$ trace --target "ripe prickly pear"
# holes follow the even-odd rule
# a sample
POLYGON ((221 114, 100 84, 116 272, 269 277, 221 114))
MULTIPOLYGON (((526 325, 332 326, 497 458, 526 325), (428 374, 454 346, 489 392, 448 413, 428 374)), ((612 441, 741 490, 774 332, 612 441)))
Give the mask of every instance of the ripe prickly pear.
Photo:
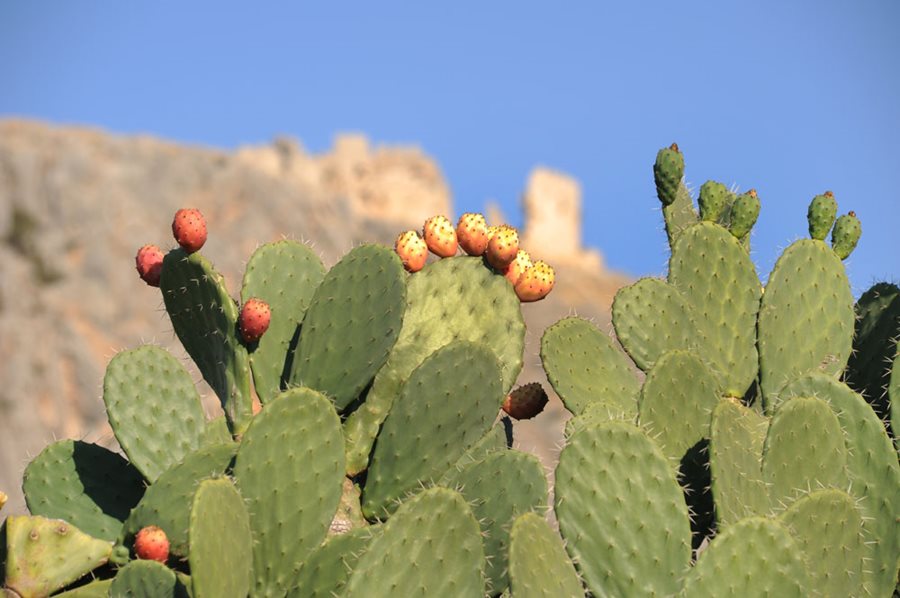
POLYGON ((506 398, 502 406, 502 410, 517 420, 530 419, 542 412, 548 400, 548 396, 546 392, 540 384, 536 382, 532 382, 519 387, 513 390, 506 398))
POLYGON ((483 255, 487 248, 488 242, 488 228, 484 216, 477 213, 465 213, 460 218, 458 222, 456 232, 459 244, 468 255, 475 256, 483 255))
POLYGON ((846 259, 855 248, 861 236, 861 224, 854 211, 850 211, 849 213, 838 218, 834 225, 832 233, 832 248, 841 260, 846 259))
POLYGON ((490 238, 486 253, 487 260, 492 267, 503 273, 509 265, 515 260, 519 249, 519 245, 518 234, 515 228, 507 225, 501 225, 497 230, 494 235, 490 238))
POLYGON ((149 286, 159 287, 160 279, 164 256, 161 250, 155 245, 145 245, 139 249, 136 255, 136 268, 140 278, 146 282, 149 286))
POLYGON ((677 145, 673 143, 669 148, 664 148, 659 151, 653 168, 658 197, 664 206, 672 204, 675 200, 678 189, 684 174, 684 159, 677 145))
POLYGON ((172 229, 175 239, 182 248, 188 253, 193 253, 201 249, 205 243, 207 238, 207 228, 205 220, 202 214, 198 209, 190 208, 184 208, 177 211, 172 224, 172 229))
POLYGON ((241 310, 239 320, 239 328, 242 336, 245 342, 250 343, 258 341, 268 328, 271 320, 271 311, 269 305, 265 302, 256 298, 252 298, 244 303, 241 310))
POLYGON ((728 202, 730 193, 724 184, 710 180, 703 184, 700 189, 698 200, 700 216, 703 221, 709 221, 714 222, 719 219, 728 202))
POLYGON ((420 237, 416 231, 410 230, 399 235, 395 244, 395 251, 401 259, 403 265, 406 270, 412 273, 421 270, 424 266, 427 260, 428 254, 428 249, 424 240, 420 237))
POLYGON ((815 196, 811 202, 808 209, 808 216, 809 233, 811 238, 819 240, 824 240, 834 224, 837 211, 837 203, 831 191, 826 191, 825 193, 815 196))
POLYGON ((147 560, 152 560, 164 563, 168 560, 169 552, 169 541, 164 531, 157 526, 150 526, 142 528, 135 537, 134 548, 137 558, 147 560))
POLYGON ((521 249, 517 252, 516 257, 513 261, 507 268, 504 275, 510 282, 513 286, 517 283, 522 274, 529 268, 533 266, 533 263, 528 253, 521 249))
POLYGON ((760 201, 755 190, 751 189, 745 194, 738 196, 733 203, 731 211, 731 216, 730 231, 736 238, 741 239, 745 237, 750 231, 757 220, 760 210, 760 201))
POLYGON ((457 234, 450 221, 444 215, 437 215, 426 220, 423 230, 423 236, 426 244, 429 250, 442 258, 451 257, 457 253, 458 245, 457 234))
POLYGON ((553 288, 555 281, 555 273, 552 267, 542 261, 538 261, 530 268, 526 269, 520 277, 515 286, 515 292, 521 302, 533 302, 543 299, 553 288))

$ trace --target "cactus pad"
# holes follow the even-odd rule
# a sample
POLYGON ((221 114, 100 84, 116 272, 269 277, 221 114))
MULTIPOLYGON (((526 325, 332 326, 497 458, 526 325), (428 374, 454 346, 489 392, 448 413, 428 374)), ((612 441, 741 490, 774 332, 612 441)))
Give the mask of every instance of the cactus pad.
POLYGON ((109 590, 109 598, 129 598, 133 597, 150 598, 187 598, 189 594, 187 589, 178 578, 173 570, 158 562, 143 560, 137 560, 130 563, 121 569, 113 580, 109 590))
POLYGON ((348 406, 372 380, 386 360, 400 332, 404 316, 406 289, 404 269, 398 256, 386 247, 368 245, 356 248, 343 257, 327 274, 317 289, 303 321, 302 332, 290 376, 290 385, 317 389, 333 400, 339 411, 348 406))
POLYGON ((433 488, 424 491, 403 503, 384 525, 383 532, 371 542, 369 548, 358 562, 344 594, 344 598, 358 598, 374 596, 481 596, 484 589, 482 570, 484 557, 479 526, 464 498, 457 492, 443 488, 433 488))
POLYGON ((49 445, 25 469, 23 488, 29 510, 32 514, 65 520, 91 536, 110 541, 117 539, 123 523, 144 494, 144 481, 139 472, 119 455, 97 445, 71 440, 64 440, 49 445))
POLYGON ((291 598, 331 598, 341 595, 359 558, 364 554, 372 540, 382 532, 382 526, 376 525, 356 529, 344 534, 331 537, 309 555, 300 568, 294 589, 287 594, 291 598))
POLYGON ((640 386, 628 359, 615 345, 611 338, 586 320, 573 317, 561 320, 546 330, 541 341, 541 359, 549 380, 568 410, 576 415, 581 414, 590 403, 597 401, 611 404, 636 416, 636 399, 640 386))
POLYGON ((543 517, 531 511, 516 518, 510 532, 509 565, 510 591, 517 598, 583 598, 584 591, 574 566, 566 553, 560 538, 543 517))
POLYGON ((599 596, 670 595, 677 592, 691 559, 690 528, 687 508, 673 469, 659 448, 636 426, 622 422, 606 422, 585 427, 573 435, 562 452, 556 472, 556 512, 567 547, 591 592, 599 596))
POLYGON ((325 275, 325 269, 320 259, 307 245, 291 240, 282 240, 263 245, 254 252, 247 264, 244 275, 241 293, 242 303, 254 297, 264 301, 270 306, 272 314, 268 329, 252 352, 250 357, 255 389, 262 403, 274 398, 282 389, 296 345, 299 328, 316 289, 325 275))
POLYGON ((103 396, 110 424, 120 445, 136 468, 152 483, 165 471, 178 462, 186 455, 200 446, 205 426, 205 420, 199 394, 190 375, 176 358, 161 347, 146 345, 136 349, 120 352, 109 362, 104 379, 103 396))

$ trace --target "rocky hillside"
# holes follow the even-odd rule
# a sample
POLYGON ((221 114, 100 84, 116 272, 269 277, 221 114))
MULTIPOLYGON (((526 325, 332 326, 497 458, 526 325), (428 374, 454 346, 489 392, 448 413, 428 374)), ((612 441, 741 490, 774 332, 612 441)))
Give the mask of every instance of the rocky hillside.
MULTIPOLYGON (((87 128, 56 127, 34 122, 0 120, 0 467, 0 488, 10 494, 9 511, 25 510, 19 488, 24 465, 53 438, 72 437, 114 446, 100 397, 103 369, 116 351, 148 342, 158 343, 187 359, 174 337, 158 293, 138 280, 132 259, 138 246, 150 242, 164 244, 171 238, 170 219, 178 207, 197 206, 206 214, 211 234, 203 253, 212 259, 236 293, 245 262, 257 244, 286 236, 311 242, 329 266, 358 242, 376 240, 390 244, 401 229, 419 228, 426 217, 438 213, 455 215, 447 185, 436 163, 416 148, 373 147, 361 136, 339 136, 330 152, 312 156, 293 140, 280 138, 269 145, 242 148, 232 153, 209 148, 184 146, 148 137, 122 137, 87 128)), ((621 275, 605 271, 599 253, 582 248, 580 238, 580 190, 573 178, 545 169, 534 170, 523 194, 525 247, 557 266, 557 289, 545 302, 522 306, 529 328, 526 362, 520 381, 544 380, 537 354, 543 328, 571 312, 594 319, 605 328, 613 292, 626 281, 621 275)), ((565 414, 557 400, 547 412, 517 430, 522 447, 552 460, 565 414)))

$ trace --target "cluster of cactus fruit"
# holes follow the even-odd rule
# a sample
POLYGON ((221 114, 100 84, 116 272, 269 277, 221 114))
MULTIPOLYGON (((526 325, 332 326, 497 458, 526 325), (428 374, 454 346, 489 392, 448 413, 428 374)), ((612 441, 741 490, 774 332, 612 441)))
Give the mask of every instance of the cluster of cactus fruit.
POLYGON ((835 222, 836 205, 830 192, 814 198, 809 211, 810 238, 794 242, 778 260, 764 291, 749 255, 749 236, 760 207, 756 193, 737 195, 710 181, 699 190, 699 215, 683 182, 683 158, 675 146, 660 151, 654 171, 672 252, 667 279, 645 278, 619 291, 612 307, 616 341, 586 320, 567 317, 545 331, 540 358, 551 384, 572 415, 555 474, 554 505, 559 533, 547 522, 548 490, 544 468, 534 456, 511 449, 512 418, 534 417, 548 400, 539 383, 511 389, 522 367, 525 332, 518 278, 490 252, 490 244, 509 246, 508 237, 469 247, 473 216, 464 216, 455 232, 445 217, 426 222, 424 244, 443 259, 427 265, 417 232, 401 234, 394 250, 371 244, 353 249, 328 272, 307 246, 287 240, 259 247, 246 266, 239 309, 210 263, 198 253, 207 233, 199 214, 179 212, 172 227, 180 246, 166 254, 148 245, 138 253, 137 268, 145 282, 160 289, 175 332, 220 402, 225 415, 206 421, 191 377, 176 358, 155 345, 122 352, 110 361, 102 388, 109 421, 126 458, 99 446, 68 440, 51 444, 27 467, 23 487, 31 516, 8 517, 0 541, 9 596, 284 596, 511 596, 518 598, 597 596, 891 596, 900 562, 900 464, 888 432, 900 398, 900 288, 878 284, 854 305, 842 262, 859 239, 860 225, 852 213, 835 222))

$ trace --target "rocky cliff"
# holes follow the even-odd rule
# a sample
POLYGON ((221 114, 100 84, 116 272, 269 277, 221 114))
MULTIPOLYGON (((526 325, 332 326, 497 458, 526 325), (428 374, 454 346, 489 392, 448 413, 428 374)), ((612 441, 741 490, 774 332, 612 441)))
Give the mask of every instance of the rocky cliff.
MULTIPOLYGON (((121 137, 95 130, 12 120, 0 122, 0 487, 10 495, 9 511, 25 510, 19 488, 24 465, 53 438, 72 437, 114 446, 100 397, 104 366, 116 351, 146 342, 159 343, 188 361, 174 337, 158 293, 138 280, 132 259, 138 246, 150 242, 161 244, 171 238, 170 217, 180 206, 198 207, 206 214, 211 234, 203 253, 214 261, 236 295, 244 263, 257 244, 286 236, 311 242, 329 266, 358 242, 375 240, 390 244, 401 230, 420 227, 426 217, 438 213, 455 216, 448 188, 437 164, 416 148, 374 147, 362 136, 340 136, 329 153, 313 156, 289 138, 232 152, 174 144, 149 137, 121 137)), ((520 381, 544 380, 538 355, 539 338, 545 326, 570 313, 594 318, 601 327, 608 327, 608 310, 614 291, 626 281, 621 275, 605 271, 599 253, 580 246, 580 191, 576 181, 560 173, 536 168, 523 194, 525 245, 536 258, 549 260, 557 269, 557 290, 544 302, 522 306, 529 328, 526 362, 520 381)), ((517 426, 521 446, 551 460, 565 414, 556 400, 546 414, 517 426)), ((207 403, 211 412, 218 408, 213 399, 207 403)))

